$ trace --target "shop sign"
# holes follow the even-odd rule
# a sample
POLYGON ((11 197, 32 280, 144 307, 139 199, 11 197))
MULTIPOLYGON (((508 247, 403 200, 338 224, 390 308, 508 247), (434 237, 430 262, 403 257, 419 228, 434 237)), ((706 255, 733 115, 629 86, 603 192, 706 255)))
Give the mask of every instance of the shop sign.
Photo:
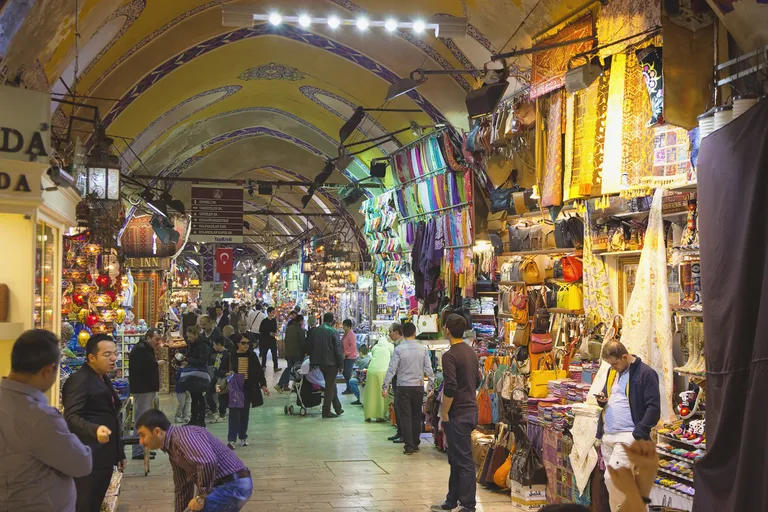
POLYGON ((46 163, 50 152, 50 98, 49 94, 27 89, 7 86, 0 86, 0 158, 8 160, 15 160, 27 162, 36 162, 39 157, 41 163, 46 163))
POLYGON ((139 257, 135 258, 127 258, 125 265, 126 267, 134 269, 149 269, 170 270, 171 264, 170 258, 156 257, 139 257))
POLYGON ((7 193, 27 193, 40 192, 41 190, 39 179, 31 178, 25 173, 9 171, 11 172, 0 172, 0 191, 7 193), (36 184, 37 186, 33 188, 32 184, 36 184))
POLYGON ((243 219, 244 191, 241 187, 199 186, 192 186, 191 193, 191 201, 192 225, 190 237, 190 241, 197 242, 224 243, 243 243, 243 219))

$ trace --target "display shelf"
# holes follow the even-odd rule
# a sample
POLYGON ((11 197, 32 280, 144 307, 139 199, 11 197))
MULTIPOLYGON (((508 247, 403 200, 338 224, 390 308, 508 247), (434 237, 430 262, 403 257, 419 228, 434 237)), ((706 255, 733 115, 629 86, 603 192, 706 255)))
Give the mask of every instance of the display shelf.
POLYGON ((594 253, 602 257, 628 256, 636 255, 640 255, 642 252, 642 250, 631 250, 627 251, 619 251, 597 252, 594 253))
POLYGON ((660 455, 675 459, 679 461, 685 462, 693 466, 694 460, 676 455, 672 453, 657 447, 657 453, 660 455))
POLYGON ((698 449, 706 450, 706 444, 704 443, 698 444, 698 445, 686 440, 683 440, 668 436, 664 434, 658 434, 659 438, 665 440, 669 442, 675 442, 679 443, 698 449))
POLYGON ((681 317, 696 317, 703 316, 703 311, 678 310, 674 310, 673 313, 678 316, 681 317))
POLYGON ((547 308, 548 313, 561 314, 577 315, 581 315, 585 314, 583 309, 577 310, 573 310, 562 308, 547 308))
POLYGON ((504 252, 499 256, 506 257, 536 255, 564 254, 578 253, 583 251, 581 249, 571 248, 561 248, 559 249, 549 249, 528 251, 514 252, 504 252))
POLYGON ((669 191, 680 192, 697 192, 697 181, 692 181, 687 183, 672 186, 668 188, 669 191))
POLYGON ((503 292, 497 291, 484 291, 482 292, 477 292, 478 295, 498 295, 502 293, 503 292))
POLYGON ((684 480, 693 484, 694 483, 693 479, 678 473, 659 467, 658 470, 659 472, 669 476, 678 478, 684 480))
POLYGON ((685 493, 657 483, 655 483, 654 486, 664 490, 664 491, 672 493, 679 496, 687 498, 691 500, 693 500, 693 495, 685 493))

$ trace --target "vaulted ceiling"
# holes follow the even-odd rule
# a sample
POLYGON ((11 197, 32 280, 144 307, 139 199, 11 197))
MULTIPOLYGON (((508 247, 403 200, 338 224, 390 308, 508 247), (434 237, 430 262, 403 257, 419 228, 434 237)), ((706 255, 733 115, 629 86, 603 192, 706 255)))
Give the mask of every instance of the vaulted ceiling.
MULTIPOLYGON (((75 51, 75 0, 26 0, 7 3, 0 14, 0 51, 7 76, 20 75, 25 86, 62 94, 73 92, 81 102, 97 106, 122 158, 124 173, 213 178, 313 180, 328 157, 336 156, 339 129, 357 106, 382 107, 389 84, 417 69, 459 69, 482 66, 493 52, 528 46, 534 33, 584 1, 580 0, 355 0, 299 0, 228 2, 221 0, 80 0, 77 20, 80 37, 75 51), (372 19, 395 18, 405 22, 437 16, 469 17, 469 36, 452 40, 402 29, 392 34, 374 27, 363 32, 352 26, 337 27, 262 24, 240 29, 222 26, 222 4, 250 6, 256 14, 278 10, 287 15, 306 13, 350 19, 366 14, 372 19)), ((387 103, 386 108, 419 109, 418 113, 371 112, 349 141, 357 141, 408 127, 412 120, 423 126, 446 121, 461 129, 467 125, 464 98, 474 79, 468 76, 433 76, 415 92, 387 103)), ((300 217, 303 188, 279 188, 269 208, 297 214, 271 221, 279 232, 298 233, 309 224, 325 225, 328 219, 300 217)), ((361 154, 342 176, 336 171, 329 182, 340 183, 367 177, 370 159, 385 156, 415 137, 408 130, 389 143, 361 154)), ((332 192, 323 192, 303 212, 333 212, 344 208, 332 192)), ((513 63, 516 88, 529 73, 530 61, 525 56, 513 63)), ((73 108, 54 103, 53 125, 65 127, 73 108)), ((189 198, 189 185, 178 181, 171 193, 185 201, 189 198)), ((253 228, 262 229, 268 220, 263 216, 248 218, 253 228)), ((257 196, 247 201, 254 206, 264 206, 268 200, 257 196)), ((82 107, 76 115, 90 116, 82 107)))

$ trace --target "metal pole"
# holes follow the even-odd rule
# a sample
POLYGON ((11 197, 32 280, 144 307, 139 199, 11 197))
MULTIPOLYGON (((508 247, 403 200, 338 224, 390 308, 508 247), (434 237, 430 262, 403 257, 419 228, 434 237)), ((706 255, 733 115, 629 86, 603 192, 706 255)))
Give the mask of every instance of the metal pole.
POLYGON ((495 54, 491 56, 491 61, 495 61, 527 54, 535 53, 552 49, 584 42, 594 41, 598 39, 593 36, 589 36, 561 42, 538 46, 520 50, 515 50, 510 52, 499 54, 495 54))

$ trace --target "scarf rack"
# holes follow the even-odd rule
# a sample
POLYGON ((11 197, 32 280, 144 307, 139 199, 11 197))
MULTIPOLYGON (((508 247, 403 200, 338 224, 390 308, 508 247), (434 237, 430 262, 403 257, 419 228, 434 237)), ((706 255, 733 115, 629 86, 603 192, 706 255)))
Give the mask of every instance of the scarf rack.
POLYGON ((423 135, 403 146, 399 148, 388 156, 390 159, 394 159, 394 156, 407 152, 421 142, 425 140, 430 137, 437 136, 441 134, 449 128, 448 126, 443 126, 423 135))
POLYGON ((424 217, 441 212, 460 208, 465 207, 472 204, 472 202, 464 202, 459 204, 445 207, 430 211, 402 218, 401 221, 407 221, 411 219, 424 217))

